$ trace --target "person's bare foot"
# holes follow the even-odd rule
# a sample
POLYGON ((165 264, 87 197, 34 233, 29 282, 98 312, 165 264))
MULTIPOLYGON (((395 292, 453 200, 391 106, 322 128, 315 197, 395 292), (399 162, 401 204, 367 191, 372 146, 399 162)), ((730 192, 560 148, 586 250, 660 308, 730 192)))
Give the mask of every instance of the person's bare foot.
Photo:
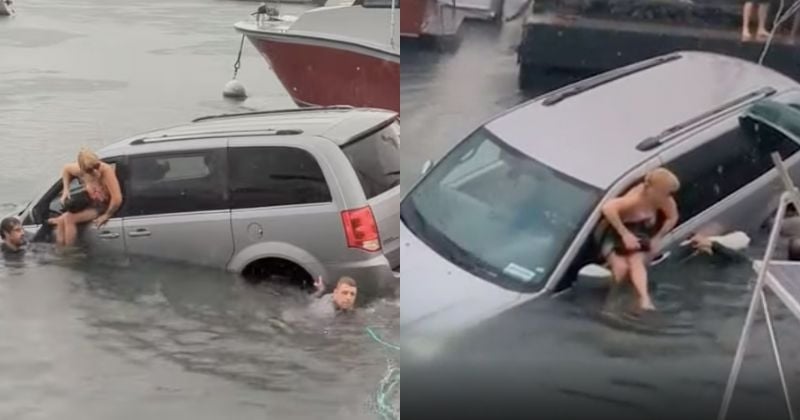
POLYGON ((757 38, 760 40, 765 40, 769 37, 770 33, 767 31, 762 29, 757 32, 757 38))
POLYGON ((748 31, 742 31, 741 38, 742 41, 745 42, 752 40, 752 34, 748 31))
POLYGON ((640 302, 640 309, 643 311, 655 311, 656 308, 650 300, 644 300, 640 302))

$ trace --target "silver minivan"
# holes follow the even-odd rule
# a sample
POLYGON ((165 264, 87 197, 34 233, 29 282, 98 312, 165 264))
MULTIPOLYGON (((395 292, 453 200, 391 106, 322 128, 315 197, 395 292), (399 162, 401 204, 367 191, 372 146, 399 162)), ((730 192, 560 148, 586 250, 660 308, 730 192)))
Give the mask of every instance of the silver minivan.
MULTIPOLYGON (((101 230, 87 224, 80 236, 93 255, 136 255, 222 268, 249 276, 282 276, 303 281, 307 286, 320 274, 330 284, 343 275, 351 275, 368 289, 395 279, 400 265, 399 244, 399 156, 400 138, 398 114, 385 110, 332 107, 283 110, 203 117, 186 124, 125 139, 98 151, 103 161, 115 165, 125 200, 116 215, 101 230)), ((53 186, 35 199, 19 214, 27 231, 36 233, 47 218, 61 213, 60 181, 54 180, 53 186)))
POLYGON ((599 262, 596 237, 603 201, 619 195, 642 179, 647 171, 663 165, 677 173, 683 185, 676 197, 680 212, 679 225, 663 240, 666 251, 698 232, 716 234, 731 229, 757 228, 775 209, 782 186, 769 154, 778 151, 795 177, 800 173, 800 84, 776 72, 739 59, 702 52, 678 52, 633 64, 579 82, 526 102, 489 120, 456 145, 436 165, 425 165, 424 174, 401 201, 401 226, 403 269, 401 326, 407 336, 460 330, 570 285, 583 267, 599 262))

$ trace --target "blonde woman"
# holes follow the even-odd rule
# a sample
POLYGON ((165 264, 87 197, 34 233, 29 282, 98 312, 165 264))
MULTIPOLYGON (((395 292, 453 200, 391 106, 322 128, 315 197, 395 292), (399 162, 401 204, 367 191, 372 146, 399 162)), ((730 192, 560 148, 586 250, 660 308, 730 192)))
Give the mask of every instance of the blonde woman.
POLYGON ((70 184, 73 179, 79 179, 84 187, 89 198, 89 203, 86 208, 73 212, 65 212, 57 218, 48 219, 49 223, 55 226, 56 244, 64 246, 71 246, 75 244, 77 237, 77 225, 93 221, 98 228, 103 226, 114 214, 119 208, 122 202, 121 189, 114 168, 110 165, 100 160, 95 153, 87 149, 83 149, 78 153, 77 162, 66 164, 62 171, 63 190, 61 198, 62 204, 66 204, 70 197, 70 184))
POLYGON ((610 226, 601 242, 601 251, 612 273, 613 280, 617 283, 629 278, 639 296, 639 309, 648 310, 655 309, 649 295, 646 262, 648 256, 656 255, 660 250, 660 240, 674 228, 679 218, 678 208, 673 196, 680 188, 679 180, 673 173, 664 168, 658 168, 648 173, 645 177, 644 181, 634 187, 623 196, 609 200, 601 207, 605 222, 610 226), (661 227, 657 226, 658 212, 664 215, 665 219, 661 227))

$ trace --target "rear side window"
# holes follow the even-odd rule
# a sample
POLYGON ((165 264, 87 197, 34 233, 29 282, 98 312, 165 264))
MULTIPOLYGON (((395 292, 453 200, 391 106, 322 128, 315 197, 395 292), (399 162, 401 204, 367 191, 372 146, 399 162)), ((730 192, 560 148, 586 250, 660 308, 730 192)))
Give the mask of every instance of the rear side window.
POLYGON ((370 135, 345 145, 342 149, 352 165, 358 177, 368 199, 376 196, 400 184, 400 125, 395 122, 390 125, 370 135))
POLYGON ((309 152, 298 148, 297 147, 251 147, 233 148, 229 150, 231 199, 233 208, 246 208, 323 203, 331 202, 332 198, 327 182, 317 161, 309 152))
POLYGON ((129 180, 125 208, 126 215, 130 216, 226 209, 228 208, 225 174, 225 149, 134 157, 129 160, 129 180))
POLYGON ((800 149, 799 145, 770 126, 757 123, 749 119, 743 119, 740 126, 702 145, 696 149, 664 165, 674 171, 681 181, 681 188, 676 197, 680 213, 680 223, 690 219, 753 181, 774 167, 770 156, 771 152, 778 152, 784 160, 800 149))

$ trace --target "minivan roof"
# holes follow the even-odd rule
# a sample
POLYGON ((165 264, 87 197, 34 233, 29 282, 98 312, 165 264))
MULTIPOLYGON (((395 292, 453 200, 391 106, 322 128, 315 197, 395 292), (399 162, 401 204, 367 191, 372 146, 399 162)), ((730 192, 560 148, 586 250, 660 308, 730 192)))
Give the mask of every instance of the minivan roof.
POLYGON ((284 132, 288 135, 299 134, 324 137, 339 145, 346 143, 356 137, 395 117, 396 112, 380 109, 342 107, 303 108, 269 111, 259 111, 247 113, 202 117, 191 122, 168 128, 160 129, 130 137, 103 148, 104 152, 117 151, 122 148, 131 147, 131 143, 164 141, 170 138, 178 139, 207 136, 212 137, 223 137, 251 133, 255 135, 260 132, 284 132))
POLYGON ((741 59, 705 52, 681 51, 678 59, 668 60, 549 104, 547 94, 512 109, 487 123, 486 128, 511 146, 539 161, 575 178, 604 190, 633 167, 657 155, 664 147, 658 147, 645 151, 637 150, 637 145, 648 137, 655 136, 666 129, 759 89, 770 87, 780 92, 797 87, 797 83, 775 71, 741 59))

